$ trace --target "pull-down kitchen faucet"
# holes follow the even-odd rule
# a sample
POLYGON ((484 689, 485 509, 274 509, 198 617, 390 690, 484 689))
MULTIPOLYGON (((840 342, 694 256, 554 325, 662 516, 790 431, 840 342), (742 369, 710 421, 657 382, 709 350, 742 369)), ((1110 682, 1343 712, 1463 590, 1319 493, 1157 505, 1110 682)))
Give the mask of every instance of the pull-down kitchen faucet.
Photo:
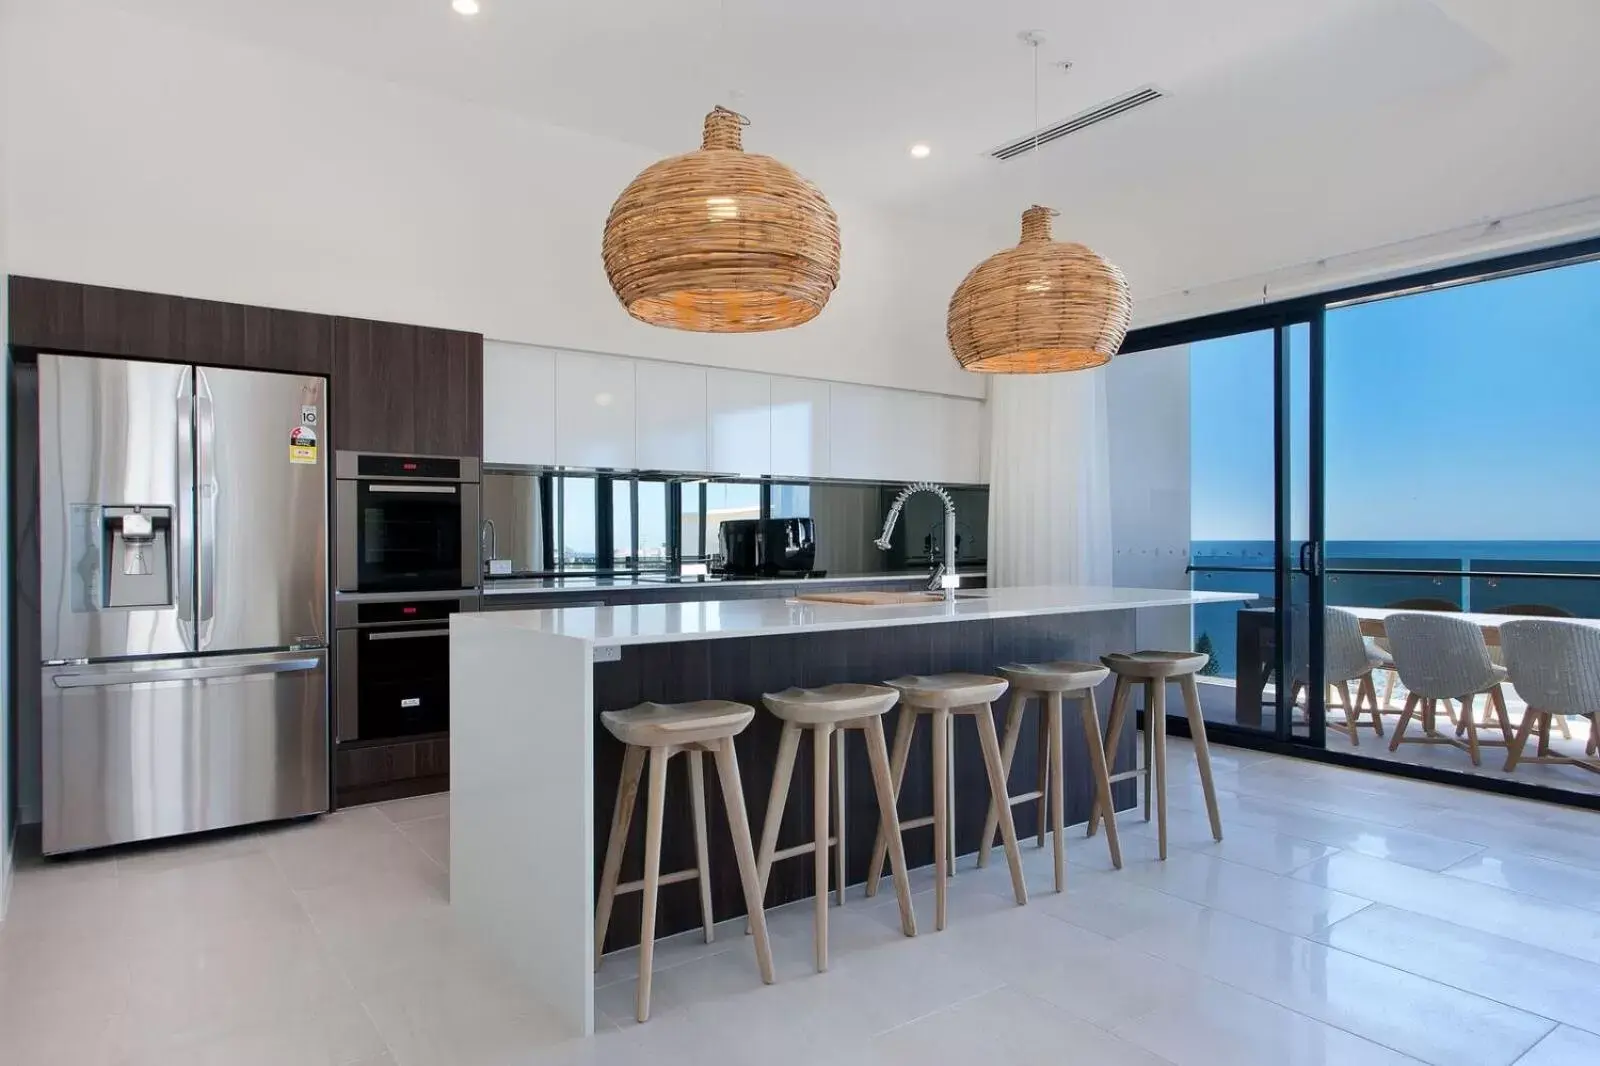
POLYGON ((907 498, 919 492, 927 492, 936 495, 943 502, 945 510, 945 531, 943 549, 944 561, 938 567, 931 578, 928 586, 930 591, 944 589, 946 601, 954 602, 954 590, 960 585, 956 569, 956 518, 954 502, 948 491, 940 485, 928 482, 918 482, 906 486, 896 497, 888 513, 881 533, 874 543, 880 550, 889 551, 891 537, 907 498))

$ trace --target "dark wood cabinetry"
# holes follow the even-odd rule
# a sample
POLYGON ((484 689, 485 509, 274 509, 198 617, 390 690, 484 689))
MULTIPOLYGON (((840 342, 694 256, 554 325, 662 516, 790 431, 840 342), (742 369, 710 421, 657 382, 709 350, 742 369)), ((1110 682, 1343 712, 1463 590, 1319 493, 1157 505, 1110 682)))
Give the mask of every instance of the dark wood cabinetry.
POLYGON ((15 276, 9 278, 10 314, 9 341, 16 348, 202 364, 287 372, 330 375, 333 367, 334 320, 330 316, 15 276))
POLYGON ((352 319, 338 319, 335 324, 334 447, 340 450, 471 456, 482 456, 482 337, 475 334, 352 319))
POLYGON ((16 348, 325 375, 330 377, 333 445, 336 449, 482 457, 482 336, 465 332, 259 307, 34 278, 10 277, 10 343, 16 348))

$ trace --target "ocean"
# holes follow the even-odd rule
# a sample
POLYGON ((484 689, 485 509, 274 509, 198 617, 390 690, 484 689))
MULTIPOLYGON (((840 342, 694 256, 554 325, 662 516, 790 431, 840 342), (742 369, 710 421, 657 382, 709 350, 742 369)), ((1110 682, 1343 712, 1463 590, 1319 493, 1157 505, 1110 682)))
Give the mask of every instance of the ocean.
MULTIPOLYGON (((1461 572, 1461 576, 1427 576, 1375 573, 1327 574, 1327 596, 1330 606, 1392 606, 1405 601, 1429 601, 1469 611, 1494 612, 1530 606, 1551 607, 1578 617, 1600 617, 1600 541, 1442 541, 1398 540, 1390 541, 1328 541, 1324 566, 1329 570, 1436 570, 1461 572), (1467 575, 1471 571, 1545 575, 1558 574, 1579 576, 1484 577, 1467 575)), ((1266 606, 1274 602, 1273 541, 1192 541, 1191 546, 1192 585, 1195 589, 1255 592, 1266 606), (1218 566, 1262 568, 1259 572, 1207 571, 1218 566)), ((1198 606, 1193 614, 1196 643, 1205 636, 1222 676, 1235 677, 1237 603, 1198 606)))

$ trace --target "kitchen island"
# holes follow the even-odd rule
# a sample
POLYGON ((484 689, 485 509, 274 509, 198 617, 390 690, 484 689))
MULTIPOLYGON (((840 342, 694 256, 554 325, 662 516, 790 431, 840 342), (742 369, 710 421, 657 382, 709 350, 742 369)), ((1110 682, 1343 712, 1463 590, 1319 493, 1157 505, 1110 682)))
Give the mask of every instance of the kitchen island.
MULTIPOLYGON (((1087 659, 1135 648, 1135 610, 1254 598, 1250 594, 1060 586, 958 592, 955 599, 871 606, 779 598, 456 614, 451 617, 451 904, 460 921, 499 951, 526 980, 532 1000, 580 1032, 593 1032, 593 919, 597 870, 621 769, 622 747, 599 725, 598 713, 641 703, 723 699, 759 705, 761 693, 785 688, 953 671, 991 673, 1010 660, 1087 659)), ((989 798, 976 738, 957 732, 954 765, 956 854, 976 851, 989 798)), ((846 752, 847 800, 846 882, 864 881, 877 822, 864 751, 846 752)), ((736 743, 751 823, 762 824, 780 725, 762 710, 736 743)), ((718 921, 745 913, 722 803, 709 803, 712 905, 718 921)), ((663 871, 694 865, 694 844, 687 789, 675 774, 669 783, 662 855, 663 871)), ((1090 783, 1082 735, 1065 731, 1067 823, 1083 822, 1089 813, 1090 783)), ((699 926, 697 886, 690 882, 662 887, 658 935, 699 926)), ((907 768, 901 810, 907 816, 923 811, 931 786, 929 737, 921 732, 907 768)), ((810 862, 774 865, 765 903, 772 906, 814 894, 810 862)), ((796 789, 786 808, 779 842, 810 838, 809 770, 797 766, 796 789)), ((612 919, 607 951, 637 942, 638 910, 623 904, 612 919)), ((906 837, 907 862, 914 868, 932 861, 931 833, 913 830, 906 837)), ((1034 731, 1025 727, 1015 764, 1035 766, 1034 731)), ((622 876, 637 877, 643 848, 631 840, 622 876)), ((1034 804, 1017 808, 1018 836, 1034 832, 1034 804)), ((1130 730, 1116 754, 1121 769, 1132 765, 1134 741, 1130 730)), ((1132 805, 1131 782, 1117 786, 1116 806, 1132 805)))

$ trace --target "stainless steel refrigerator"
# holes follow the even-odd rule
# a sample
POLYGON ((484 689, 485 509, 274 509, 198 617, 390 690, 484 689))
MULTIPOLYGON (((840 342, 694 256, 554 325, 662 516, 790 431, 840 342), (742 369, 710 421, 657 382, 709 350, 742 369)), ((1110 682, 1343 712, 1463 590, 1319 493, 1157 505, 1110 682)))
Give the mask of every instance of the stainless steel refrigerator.
POLYGON ((43 850, 56 853, 316 813, 329 807, 328 675, 328 450, 324 378, 48 354, 39 358, 43 850))

